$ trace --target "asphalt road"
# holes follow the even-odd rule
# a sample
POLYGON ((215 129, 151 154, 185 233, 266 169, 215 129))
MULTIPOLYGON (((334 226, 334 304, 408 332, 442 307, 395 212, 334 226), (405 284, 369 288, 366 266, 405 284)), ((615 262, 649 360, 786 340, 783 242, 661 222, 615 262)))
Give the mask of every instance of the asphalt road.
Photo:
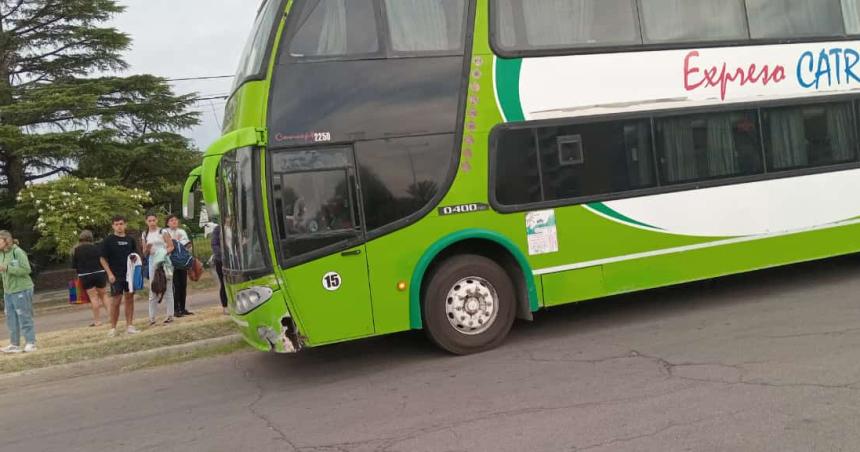
POLYGON ((450 357, 432 348, 420 334, 411 333, 329 347, 287 357, 249 352, 129 374, 83 378, 33 387, 24 384, 0 387, 0 449, 11 451, 169 450, 230 451, 561 451, 578 450, 601 451, 810 451, 859 450, 860 435, 860 257, 849 257, 544 311, 534 323, 519 323, 508 342, 498 350, 471 357, 450 357))

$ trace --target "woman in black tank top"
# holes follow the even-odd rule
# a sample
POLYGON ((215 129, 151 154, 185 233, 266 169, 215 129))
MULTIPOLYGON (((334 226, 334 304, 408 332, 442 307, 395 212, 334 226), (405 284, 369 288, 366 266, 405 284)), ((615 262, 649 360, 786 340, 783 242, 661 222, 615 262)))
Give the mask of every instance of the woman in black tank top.
POLYGON ((73 251, 72 266, 76 271, 78 277, 91 302, 93 313, 93 322, 89 325, 93 327, 100 326, 101 307, 104 306, 107 314, 109 309, 106 300, 107 275, 100 262, 101 250, 93 242, 93 232, 84 229, 79 236, 79 243, 73 251))

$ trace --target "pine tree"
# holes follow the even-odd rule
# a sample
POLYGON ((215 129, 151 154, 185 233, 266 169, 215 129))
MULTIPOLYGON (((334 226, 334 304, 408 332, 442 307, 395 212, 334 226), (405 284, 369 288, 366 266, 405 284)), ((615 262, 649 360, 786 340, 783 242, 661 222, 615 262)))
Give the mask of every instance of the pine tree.
MULTIPOLYGON (((121 53, 129 48, 131 40, 126 34, 105 25, 107 21, 125 9, 114 0, 0 0, 0 190, 13 200, 27 184, 60 174, 76 172, 81 161, 109 162, 119 156, 129 163, 135 158, 135 150, 158 149, 160 158, 175 152, 174 157, 191 159, 187 166, 193 166, 195 154, 190 144, 176 133, 198 123, 198 114, 189 110, 194 101, 194 95, 175 96, 165 79, 148 75, 121 77, 106 75, 128 69, 121 53)), ((143 166, 126 165, 124 169, 138 179, 147 177, 143 166)), ((116 174, 84 174, 84 176, 111 177, 116 174)), ((115 177, 119 181, 132 183, 131 177, 115 177)))

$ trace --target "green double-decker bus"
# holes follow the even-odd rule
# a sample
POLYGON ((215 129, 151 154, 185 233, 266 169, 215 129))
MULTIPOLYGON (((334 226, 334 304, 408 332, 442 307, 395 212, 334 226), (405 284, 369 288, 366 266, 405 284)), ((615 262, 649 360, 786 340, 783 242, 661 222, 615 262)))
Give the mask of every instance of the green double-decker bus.
POLYGON ((262 4, 226 110, 224 132, 186 183, 186 215, 196 209, 195 192, 202 191, 209 214, 221 223, 225 273, 232 318, 253 347, 281 352, 422 328, 442 348, 461 355, 499 346, 516 320, 552 306, 860 251, 860 159, 858 155, 858 90, 860 86, 860 0, 267 0, 262 4))

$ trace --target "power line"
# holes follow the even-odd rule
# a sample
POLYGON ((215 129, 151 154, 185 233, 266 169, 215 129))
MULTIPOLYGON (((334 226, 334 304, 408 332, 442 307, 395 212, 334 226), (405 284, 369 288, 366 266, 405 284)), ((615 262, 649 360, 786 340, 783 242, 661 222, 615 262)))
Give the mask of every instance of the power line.
POLYGON ((206 80, 217 79, 221 79, 234 78, 234 75, 223 75, 219 76, 210 76, 190 77, 184 78, 166 79, 167 82, 187 81, 206 80))

